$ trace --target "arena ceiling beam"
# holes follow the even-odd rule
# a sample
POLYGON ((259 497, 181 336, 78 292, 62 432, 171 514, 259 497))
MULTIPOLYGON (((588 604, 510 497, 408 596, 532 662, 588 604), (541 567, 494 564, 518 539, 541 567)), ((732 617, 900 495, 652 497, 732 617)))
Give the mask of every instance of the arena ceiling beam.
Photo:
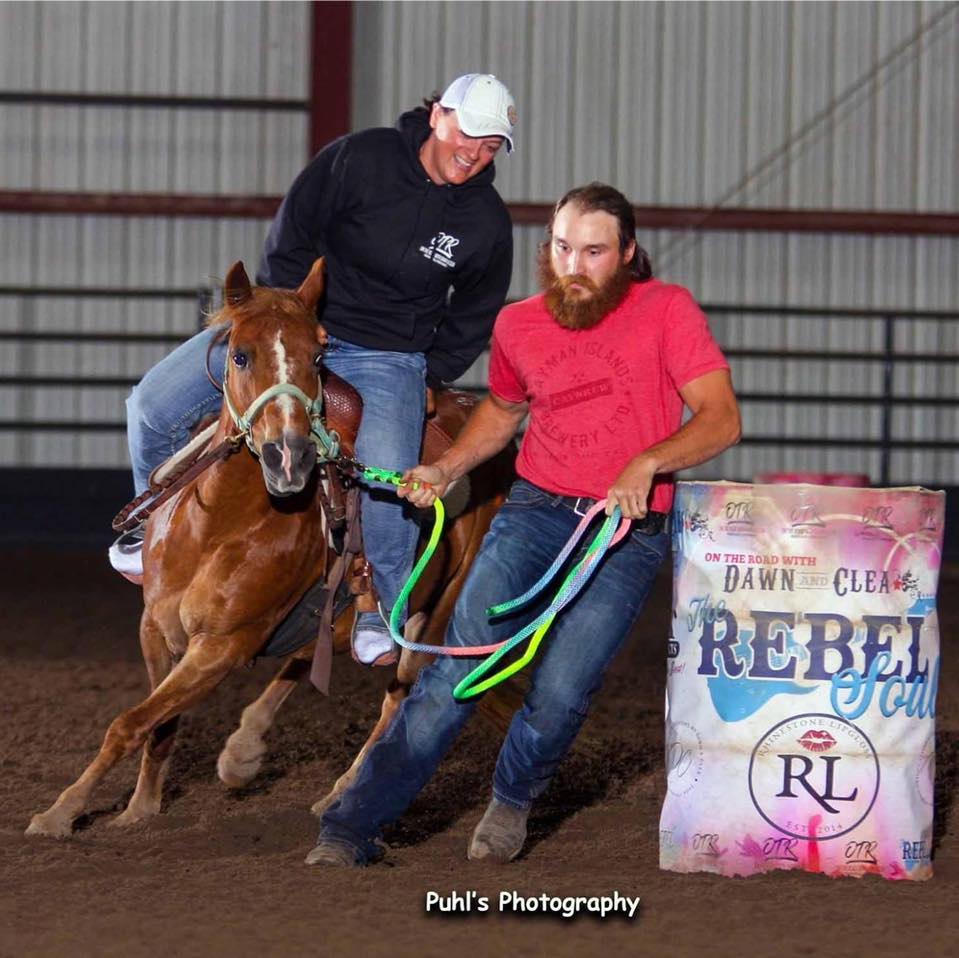
MULTIPOLYGON (((959 236, 959 213, 811 209, 738 208, 638 205, 634 208, 639 228, 703 231, 736 231, 959 236)), ((0 213, 30 213, 41 214, 240 218, 270 219, 274 214, 283 197, 264 195, 126 193, 108 193, 0 190, 0 213)), ((515 225, 545 225, 551 213, 553 205, 543 203, 508 203, 508 207, 515 225)))

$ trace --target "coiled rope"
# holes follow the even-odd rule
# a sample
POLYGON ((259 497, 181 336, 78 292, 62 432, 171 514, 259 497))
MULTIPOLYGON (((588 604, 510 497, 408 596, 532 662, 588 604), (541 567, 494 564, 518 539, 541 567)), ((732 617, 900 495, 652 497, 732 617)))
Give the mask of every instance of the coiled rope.
MULTIPOLYGON (((434 521, 430 537, 424 550, 403 587, 393 607, 388 624, 392 638, 400 646, 413 652, 462 657, 488 657, 454 687, 454 697, 461 702, 481 694, 510 677, 531 661, 556 617, 579 593, 589 580, 608 549, 628 533, 631 520, 623 516, 618 506, 606 518, 581 559, 570 571, 545 610, 515 635, 501 642, 484 646, 445 647, 407 641, 400 633, 400 616, 412 591, 433 555, 443 531, 445 512, 442 500, 437 497, 433 503, 434 521), (500 660, 531 634, 532 638, 522 657, 488 676, 500 660)), ((522 595, 490 607, 485 612, 490 619, 501 616, 524 606, 540 595, 574 550, 595 517, 605 509, 606 500, 599 500, 584 516, 555 560, 537 582, 522 595)), ((404 484, 401 473, 362 465, 358 470, 364 481, 398 487, 404 484)))

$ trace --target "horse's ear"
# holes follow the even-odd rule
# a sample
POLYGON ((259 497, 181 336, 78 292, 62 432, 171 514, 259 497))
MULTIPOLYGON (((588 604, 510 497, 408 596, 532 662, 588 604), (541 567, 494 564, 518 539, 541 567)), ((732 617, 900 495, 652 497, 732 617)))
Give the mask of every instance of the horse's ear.
POLYGON ((308 275, 296 292, 309 310, 313 311, 322 296, 325 286, 324 275, 325 261, 322 256, 315 261, 308 275))
POLYGON ((231 266, 225 279, 223 293, 225 302, 229 305, 239 305, 250 299, 252 295, 251 284, 244 267, 242 261, 238 261, 231 266))

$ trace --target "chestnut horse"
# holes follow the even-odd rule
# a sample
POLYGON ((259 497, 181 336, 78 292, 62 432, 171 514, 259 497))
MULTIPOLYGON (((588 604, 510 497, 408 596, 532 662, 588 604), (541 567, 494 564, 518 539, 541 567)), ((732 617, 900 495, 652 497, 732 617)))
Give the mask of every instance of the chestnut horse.
MULTIPOLYGON (((323 287, 323 260, 319 260, 296 292, 252 287, 240 262, 231 267, 224 288, 225 307, 211 322, 229 323, 225 400, 212 445, 235 434, 233 410, 247 410, 247 450, 217 462, 157 509, 148 522, 144 547, 144 610, 140 625, 140 641, 152 691, 145 700, 114 718, 95 759, 49 809, 33 817, 26 834, 66 836, 89 803, 94 787, 117 762, 143 747, 136 789, 125 810, 110 823, 125 826, 156 815, 180 714, 204 699, 231 671, 252 661, 311 584, 325 577, 333 560, 326 521, 319 500, 323 483, 319 473, 313 423, 321 387, 319 376, 325 334, 314 318, 323 287)), ((430 642, 440 640, 469 566, 512 478, 512 456, 507 453, 476 478, 467 508, 448 528, 436 573, 413 594, 410 626, 430 642)), ((244 724, 233 736, 218 765, 221 778, 232 786, 250 780, 263 750, 256 740, 302 672, 307 651, 296 652, 258 702, 244 711, 244 724)), ((425 658, 403 654, 397 677, 386 694, 381 719, 350 772, 340 779, 327 801, 341 788, 403 699, 425 658)), ((349 641, 340 629, 337 644, 349 641)))

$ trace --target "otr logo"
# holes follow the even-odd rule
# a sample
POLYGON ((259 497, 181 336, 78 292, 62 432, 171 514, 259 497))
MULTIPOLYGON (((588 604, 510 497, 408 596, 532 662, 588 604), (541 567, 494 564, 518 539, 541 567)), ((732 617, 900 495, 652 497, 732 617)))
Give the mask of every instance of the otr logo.
POLYGON ((764 820, 782 833, 798 839, 820 841, 836 838, 853 830, 869 815, 878 793, 880 775, 878 758, 871 743, 858 727, 834 715, 810 713, 789 718, 768 730, 754 747, 748 771, 750 794, 754 805, 764 820))
POLYGON ((461 243, 459 239, 440 231, 437 236, 435 241, 436 249, 445 256, 452 257, 453 253, 453 248, 461 243))
POLYGON ((811 526, 822 527, 826 524, 820 519, 817 506, 813 503, 805 503, 799 505, 792 510, 790 516, 791 522, 794 527, 801 526, 811 526))
POLYGON ((724 510, 726 519, 732 522, 753 523, 752 511, 753 505, 752 501, 731 501, 726 503, 724 510))
POLYGON ((862 514, 862 525, 868 527, 876 527, 884 529, 892 529, 892 507, 872 507, 866 509, 862 514))

